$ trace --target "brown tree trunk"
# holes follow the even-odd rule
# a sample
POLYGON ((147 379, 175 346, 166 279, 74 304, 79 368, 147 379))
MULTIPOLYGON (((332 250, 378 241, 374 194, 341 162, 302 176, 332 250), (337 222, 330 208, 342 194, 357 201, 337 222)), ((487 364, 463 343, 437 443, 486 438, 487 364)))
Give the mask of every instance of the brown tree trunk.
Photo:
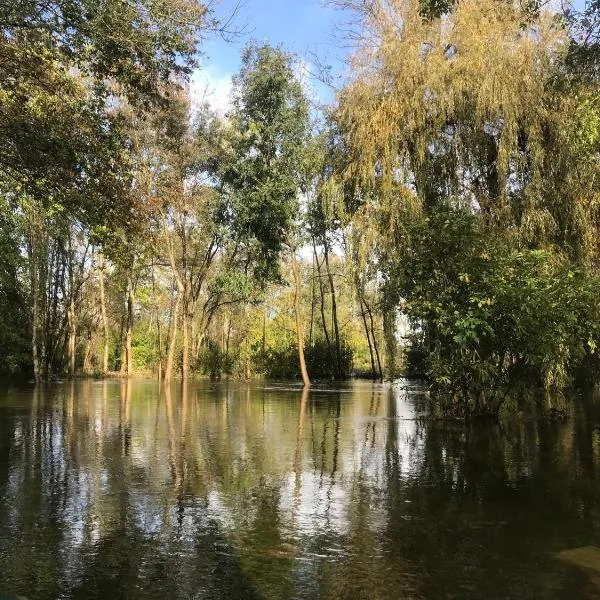
POLYGON ((342 367, 342 362, 341 343, 339 329, 339 324, 337 312, 337 305, 335 288, 333 276, 331 272, 329 261, 329 253, 328 242, 325 238, 324 243, 324 253, 326 269, 327 274, 330 287, 332 304, 332 317, 334 329, 335 347, 337 366, 336 371, 338 380, 343 378, 342 367))
POLYGON ((172 377, 175 350, 177 337, 178 325, 178 316, 181 300, 181 295, 178 290, 172 314, 169 335, 167 358, 164 375, 164 380, 165 384, 169 383, 172 377))
POLYGON ((171 380, 173 372, 174 357, 178 328, 178 320, 180 307, 183 311, 183 319, 184 339, 183 341, 184 349, 182 365, 182 375, 185 380, 187 378, 189 369, 189 338, 187 328, 187 316, 186 311, 187 305, 185 293, 186 289, 176 263, 175 252, 170 237, 166 219, 163 224, 165 237, 171 266, 177 289, 177 294, 172 316, 171 321, 171 326, 169 334, 169 346, 165 371, 165 384, 171 380))
POLYGON ((32 357, 35 381, 43 381, 47 373, 45 366, 46 362, 45 351, 45 340, 46 334, 44 325, 46 309, 46 296, 47 260, 46 251, 42 252, 43 237, 42 225, 37 221, 35 215, 30 215, 28 247, 31 293, 31 309, 32 327, 31 331, 32 349, 32 357))
POLYGON ((132 279, 129 276, 127 284, 127 317, 126 340, 126 344, 125 348, 126 352, 126 367, 128 376, 133 375, 132 337, 133 323, 134 319, 133 308, 134 300, 132 279))
POLYGON ((291 249, 291 262, 295 285, 295 295, 294 300, 296 327, 298 351, 299 357, 300 369, 304 386, 306 387, 310 386, 310 380, 305 360, 304 349, 304 336, 301 309, 301 276, 294 249, 291 249))
POLYGON ((69 306, 67 315, 68 319, 68 373, 70 377, 75 377, 76 357, 76 326, 75 303, 75 288, 73 247, 71 233, 69 231, 68 248, 68 265, 69 287, 69 306))
POLYGON ((371 332, 373 345, 377 361, 378 370, 379 376, 380 381, 383 381, 383 371, 375 332, 374 320, 373 316, 372 311, 365 299, 364 304, 367 310, 369 316, 371 332))
POLYGON ((69 334, 68 347, 69 369, 69 377, 75 377, 76 359, 76 327, 75 304, 74 299, 72 296, 69 301, 68 320, 69 334))
POLYGON ((89 333, 87 338, 84 352, 83 369, 83 373, 86 375, 90 375, 92 371, 91 362, 92 357, 93 341, 93 337, 92 333, 89 333))
POLYGON ((328 348, 331 348, 331 343, 329 333, 328 334, 327 322, 325 314, 325 300, 322 281, 321 266, 319 262, 316 250, 316 244, 313 239, 313 248, 317 267, 319 291, 320 293, 320 311, 323 330, 328 348))
POLYGON ((361 315, 367 339, 368 343, 372 373, 374 381, 377 377, 377 374, 374 357, 373 350, 369 328, 367 323, 365 311, 362 296, 360 298, 361 315))
POLYGON ((99 291, 103 333, 103 346, 102 369, 102 373, 104 374, 108 373, 109 347, 109 327, 107 315, 105 290, 104 277, 105 262, 103 254, 99 253, 98 258, 99 290, 99 291))
POLYGON ((190 316, 185 306, 185 300, 184 303, 184 310, 182 334, 182 378, 185 382, 189 377, 190 363, 190 345, 189 341, 190 321, 190 316))

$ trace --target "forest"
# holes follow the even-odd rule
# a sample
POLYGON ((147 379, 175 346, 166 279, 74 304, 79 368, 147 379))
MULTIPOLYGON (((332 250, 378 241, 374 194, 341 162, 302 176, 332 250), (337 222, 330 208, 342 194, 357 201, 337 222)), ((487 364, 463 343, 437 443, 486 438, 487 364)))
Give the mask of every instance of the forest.
POLYGON ((224 30, 211 5, 193 0, 22 0, 0 5, 0 373, 44 380, 63 377, 152 375, 167 381, 201 376, 315 380, 342 380, 354 376, 394 379, 402 374, 426 380, 435 406, 458 415, 492 414, 577 387, 593 387, 600 379, 600 244, 600 2, 559 6, 530 0, 338 0, 334 3, 350 22, 352 51, 331 105, 318 105, 308 94, 297 57, 290 50, 262 42, 247 43, 233 85, 230 110, 222 116, 190 91, 190 77, 199 64, 203 40, 224 30))

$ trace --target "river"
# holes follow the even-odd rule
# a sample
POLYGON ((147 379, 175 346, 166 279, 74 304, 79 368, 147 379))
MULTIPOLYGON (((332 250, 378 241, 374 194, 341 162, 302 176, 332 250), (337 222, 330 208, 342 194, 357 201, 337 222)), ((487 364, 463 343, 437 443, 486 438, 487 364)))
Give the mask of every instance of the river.
POLYGON ((37 599, 79 598, 220 599, 307 599, 494 598, 600 598, 600 400, 574 401, 567 421, 516 417, 501 422, 472 424, 422 420, 424 397, 405 381, 390 386, 356 382, 338 387, 317 385, 307 394, 292 384, 191 382, 164 388, 154 381, 84 380, 31 387, 5 386, 0 392, 0 591, 37 599))

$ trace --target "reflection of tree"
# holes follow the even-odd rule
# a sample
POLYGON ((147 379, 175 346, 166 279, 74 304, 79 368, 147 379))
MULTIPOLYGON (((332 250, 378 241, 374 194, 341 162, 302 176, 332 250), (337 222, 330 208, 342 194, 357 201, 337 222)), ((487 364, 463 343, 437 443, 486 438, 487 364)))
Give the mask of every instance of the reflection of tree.
MULTIPOLYGON (((77 597, 190 597, 200 592, 210 598, 353 598, 441 597, 450 592, 459 597, 494 597, 512 585, 530 597, 557 596, 568 568, 550 557, 567 546, 600 545, 596 531, 599 492, 596 471, 600 454, 600 407, 591 401, 566 423, 524 420, 495 425, 404 421, 407 404, 395 389, 374 385, 333 392, 261 389, 225 383, 158 386, 150 382, 77 382, 34 390, 31 400, 0 420, 0 589, 11 589, 34 598, 77 597)), ((585 577, 569 580, 574 596, 586 594, 585 577)))

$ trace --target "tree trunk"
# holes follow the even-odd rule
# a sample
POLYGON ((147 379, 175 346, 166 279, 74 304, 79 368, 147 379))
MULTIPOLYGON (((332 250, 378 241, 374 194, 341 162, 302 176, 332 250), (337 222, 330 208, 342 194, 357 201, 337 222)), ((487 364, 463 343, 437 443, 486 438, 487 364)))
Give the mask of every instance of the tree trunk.
POLYGON ((104 374, 108 373, 109 347, 109 327, 107 315, 105 290, 104 279, 104 271, 105 267, 104 256, 100 253, 98 257, 99 289, 100 303, 103 332, 103 346, 102 373, 104 374))
POLYGON ((172 314, 169 335, 169 344, 165 369, 164 378, 165 385, 169 383, 172 377, 175 350, 178 326, 178 316, 181 299, 181 295, 178 290, 172 314))
POLYGON ((189 338, 187 330, 187 316, 186 311, 187 307, 186 288, 181 274, 178 269, 176 262, 175 253, 170 237, 166 219, 163 223, 165 239, 167 244, 170 262, 177 289, 177 294, 171 321, 171 329, 169 335, 169 346, 165 371, 165 383, 170 381, 173 373, 174 355, 177 336, 178 321, 180 308, 183 308, 184 350, 184 354, 182 358, 182 376, 187 379, 189 368, 189 338))
POLYGON ((69 377, 75 377, 76 359, 76 327, 75 304, 74 299, 72 296, 69 303, 68 318, 69 335, 68 346, 69 370, 69 377))
POLYGON ((360 297, 361 315, 362 319, 368 343, 373 380, 377 380, 377 373, 375 363, 371 338, 369 331, 369 327, 367 323, 365 311, 362 296, 360 297))
POLYGON ((306 387, 310 386, 310 380, 306 365, 304 351, 304 336, 301 312, 301 276, 294 249, 291 249, 291 262, 295 285, 295 296, 294 300, 297 340, 299 357, 300 369, 304 386, 306 387))
POLYGON ((45 344, 47 332, 45 327, 47 302, 46 293, 48 266, 48 251, 42 224, 36 220, 36 216, 30 215, 28 248, 31 291, 31 311, 32 327, 31 331, 32 349, 32 357, 35 381, 40 382, 47 377, 45 344))
POLYGON ((383 371, 375 332, 374 320, 373 316, 372 311, 365 299, 364 304, 367 310, 369 316, 373 347, 376 355, 377 363, 380 381, 383 381, 383 371))
POLYGON ((32 355, 34 374, 35 381, 41 381, 41 368, 42 362, 40 352, 38 330, 40 317, 39 312, 39 275, 37 267, 37 254, 35 250, 35 244, 33 228, 30 229, 29 255, 29 264, 30 272, 32 324, 31 336, 32 342, 32 355))
POLYGON ((335 288, 333 276, 331 272, 329 261, 329 251, 327 238, 324 241, 324 253, 326 269, 327 274, 330 287, 332 304, 332 318, 334 327, 335 347, 337 366, 336 372, 337 374, 337 379, 342 379, 343 375, 341 345, 339 329, 339 324, 337 312, 337 306, 335 288))
POLYGON ((69 287, 68 329, 68 373, 70 377, 75 377, 76 357, 76 326, 75 303, 75 294, 74 261, 71 232, 69 232, 68 247, 68 265, 69 287))
POLYGON ((185 300, 184 303, 184 310, 182 334, 182 378, 185 382, 189 377, 190 353, 189 335, 190 327, 190 321, 191 319, 185 306, 185 300))
POLYGON ((90 375, 92 371, 91 364, 92 353, 93 343, 93 336, 91 332, 90 332, 86 341, 85 350, 84 350, 83 373, 86 375, 90 375))
POLYGON ((322 279, 321 268, 316 251, 316 245, 313 239, 313 248, 316 261, 318 277, 320 297, 321 300, 320 305, 320 311, 322 323, 323 330, 328 348, 331 348, 331 343, 329 333, 328 334, 327 321, 325 315, 325 299, 323 289, 322 279))
POLYGON ((134 302, 133 285, 130 275, 127 282, 127 317, 126 340, 126 344, 125 348, 126 352, 126 367, 128 376, 133 375, 132 337, 133 323, 134 320, 133 307, 134 302))

